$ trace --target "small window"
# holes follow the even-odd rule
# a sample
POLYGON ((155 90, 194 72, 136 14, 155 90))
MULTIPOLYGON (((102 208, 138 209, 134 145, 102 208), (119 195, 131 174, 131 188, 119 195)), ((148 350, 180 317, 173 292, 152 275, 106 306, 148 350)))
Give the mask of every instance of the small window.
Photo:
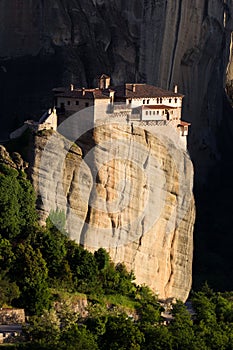
POLYGON ((146 111, 146 115, 148 115, 148 111, 146 111))
POLYGON ((155 111, 153 111, 153 115, 155 115, 155 111))
POLYGON ((76 101, 76 105, 79 105, 79 101, 76 101))
POLYGON ((169 97, 169 103, 173 102, 172 101, 171 97, 170 99, 169 97))
POLYGON ((173 111, 169 112, 172 114, 173 114, 173 111))
POLYGON ((174 101, 175 101, 176 104, 177 102, 177 98, 176 97, 174 101))
POLYGON ((149 113, 151 116, 151 111, 149 113))
POLYGON ((89 105, 89 103, 87 101, 85 104, 85 107, 88 107, 89 105))
POLYGON ((164 109, 162 112, 162 115, 164 115, 164 109))
POLYGON ((160 103, 162 103, 162 98, 160 98, 160 103))
POLYGON ((130 105, 132 101, 132 100, 130 98, 128 101, 130 105))
POLYGON ((67 105, 70 105, 70 101, 67 101, 67 105))
POLYGON ((159 111, 157 111, 157 115, 159 115, 159 111))
POLYGON ((150 100, 148 98, 147 103, 148 105, 150 101, 150 100))
POLYGON ((143 101, 143 104, 145 104, 145 98, 143 101))
POLYGON ((159 98, 157 98, 157 105, 159 102, 159 98))

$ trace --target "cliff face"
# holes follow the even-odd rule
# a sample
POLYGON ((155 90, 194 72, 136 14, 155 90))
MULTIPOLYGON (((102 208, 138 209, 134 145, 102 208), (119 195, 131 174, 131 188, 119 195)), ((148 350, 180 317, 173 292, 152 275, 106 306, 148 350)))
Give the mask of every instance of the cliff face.
POLYGON ((37 135, 35 139, 35 148, 30 167, 33 183, 40 199, 38 203, 42 220, 53 210, 59 210, 66 214, 67 228, 71 238, 93 251, 104 246, 109 252, 115 263, 124 262, 128 270, 133 270, 136 276, 136 282, 140 284, 146 283, 163 299, 174 297, 182 300, 186 299, 191 288, 192 274, 193 230, 195 212, 192 190, 193 167, 188 155, 168 138, 160 135, 155 135, 140 128, 135 128, 132 134, 131 126, 125 125, 111 124, 98 126, 92 133, 88 132, 79 140, 81 148, 70 143, 55 132, 52 137, 37 135))
MULTIPOLYGON (((219 196, 225 204, 225 193, 231 198, 229 191, 232 181, 227 176, 233 171, 227 167, 232 153, 232 135, 233 131, 232 112, 225 97, 224 89, 227 69, 227 81, 230 86, 233 80, 232 41, 231 33, 233 25, 232 16, 233 0, 132 0, 128 1, 114 0, 55 0, 51 1, 37 0, 1 0, 0 5, 0 38, 1 42, 0 53, 0 94, 2 98, 1 111, 1 133, 5 129, 13 131, 13 119, 19 118, 32 119, 31 113, 38 109, 51 107, 52 99, 48 92, 55 86, 72 83, 81 86, 94 85, 94 79, 97 74, 104 72, 111 75, 114 84, 130 81, 145 82, 172 89, 174 84, 178 84, 180 92, 185 93, 183 118, 192 123, 189 139, 189 150, 194 164, 196 179, 201 182, 208 182, 207 173, 213 163, 217 163, 220 157, 225 157, 227 166, 219 166, 214 177, 211 171, 212 185, 209 190, 214 193, 212 203, 208 192, 203 206, 199 205, 199 215, 209 207, 210 213, 202 217, 201 242, 208 231, 211 241, 216 227, 223 227, 222 223, 214 224, 218 215, 219 196), (222 191, 223 179, 226 175, 226 191, 222 191), (206 216, 211 217, 211 223, 206 223, 206 216), (220 188, 216 197, 216 187, 220 188)), ((217 248, 222 248, 223 265, 232 270, 231 264, 225 262, 226 244, 222 247, 222 233, 215 238, 217 248)), ((223 224, 228 222, 229 228, 224 232, 230 232, 231 226, 230 215, 224 210, 221 215, 223 224)), ((202 259, 196 275, 199 276, 206 259, 202 259)), ((84 218, 88 208, 84 206, 82 210, 84 218)), ((203 256, 207 250, 212 248, 206 243, 203 256)), ((232 261, 230 250, 228 262, 232 261)), ((198 262, 200 255, 197 250, 198 262)), ((214 268, 210 265, 209 272, 214 268)))
MULTIPOLYGON (((192 131, 189 141, 189 150, 196 166, 198 179, 202 180, 209 165, 218 158, 218 150, 216 144, 216 132, 223 116, 223 91, 226 67, 228 66, 228 79, 231 79, 231 62, 229 56, 231 31, 233 26, 232 16, 233 0, 187 0, 183 1, 163 0, 156 1, 140 0, 125 1, 113 0, 55 0, 51 2, 40 0, 29 1, 2 0, 0 4, 0 38, 1 42, 0 55, 3 59, 1 73, 5 88, 2 92, 9 90, 4 99, 9 109, 8 97, 12 94, 12 85, 18 86, 14 93, 20 98, 19 92, 27 91, 36 105, 40 105, 42 98, 37 97, 39 91, 44 88, 44 104, 50 104, 46 97, 51 86, 72 82, 81 86, 93 85, 95 76, 103 72, 110 73, 115 84, 125 81, 134 81, 151 83, 166 88, 172 89, 174 84, 178 84, 180 91, 186 95, 184 106, 184 118, 192 122, 192 131), (28 89, 26 85, 34 85, 34 89, 28 89), (31 56, 37 57, 38 61, 32 61, 31 56), (11 59, 18 57, 12 66, 11 59), (56 75, 53 66, 52 62, 56 63, 56 75), (26 81, 24 75, 30 76, 26 81), (25 57, 25 61, 19 60, 25 57)), ((25 108, 32 111, 33 107, 25 97, 25 108)), ((16 111, 22 106, 18 104, 16 111)), ((17 105, 16 99, 12 105, 17 105)))

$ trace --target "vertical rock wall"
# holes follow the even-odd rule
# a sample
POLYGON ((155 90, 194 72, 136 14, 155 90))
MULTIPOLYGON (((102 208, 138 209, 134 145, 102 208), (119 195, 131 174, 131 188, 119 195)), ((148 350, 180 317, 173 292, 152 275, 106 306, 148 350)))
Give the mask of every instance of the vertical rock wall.
POLYGON ((134 128, 133 135, 130 125, 109 124, 97 126, 90 141, 90 133, 82 136, 82 150, 78 147, 70 146, 67 140, 55 133, 51 134, 47 131, 35 137, 35 146, 30 163, 31 177, 39 198, 38 205, 41 220, 44 221, 51 211, 61 210, 66 216, 67 227, 70 237, 93 252, 100 247, 107 249, 115 263, 123 262, 129 271, 134 270, 137 284, 146 284, 163 299, 174 298, 186 300, 190 291, 192 280, 193 232, 195 214, 194 201, 192 192, 193 176, 192 164, 187 153, 166 137, 156 136, 141 128, 134 128))

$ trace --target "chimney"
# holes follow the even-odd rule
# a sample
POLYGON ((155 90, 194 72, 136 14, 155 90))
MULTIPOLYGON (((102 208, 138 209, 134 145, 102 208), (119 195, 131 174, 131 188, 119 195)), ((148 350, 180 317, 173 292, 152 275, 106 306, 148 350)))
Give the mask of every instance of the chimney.
POLYGON ((108 89, 110 85, 110 80, 111 80, 109 76, 108 75, 105 79, 105 89, 108 89))
POLYGON ((82 90, 82 96, 85 96, 85 87, 83 87, 82 90))
POLYGON ((73 91, 74 89, 74 85, 72 84, 70 84, 70 91, 73 91))
POLYGON ((178 93, 178 85, 174 85, 174 93, 178 93))
POLYGON ((110 85, 111 78, 105 74, 102 74, 99 79, 98 86, 101 89, 108 89, 110 85))
POLYGON ((136 85, 134 84, 132 84, 132 91, 135 92, 136 90, 136 85))

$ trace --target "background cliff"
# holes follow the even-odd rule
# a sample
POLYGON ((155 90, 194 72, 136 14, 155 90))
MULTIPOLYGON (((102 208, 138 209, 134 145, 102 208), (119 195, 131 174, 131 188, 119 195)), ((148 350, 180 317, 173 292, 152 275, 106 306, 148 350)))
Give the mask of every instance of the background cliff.
POLYGON ((233 26, 232 15, 233 7, 232 0, 218 1, 211 0, 159 1, 141 0, 137 1, 71 0, 47 2, 42 0, 26 1, 11 0, 0 2, 0 38, 1 42, 0 55, 2 63, 1 75, 3 106, 10 111, 11 120, 28 116, 38 109, 49 105, 48 95, 53 86, 72 83, 81 86, 93 85, 96 75, 105 72, 111 75, 114 84, 130 81, 145 82, 171 89, 177 83, 180 91, 186 95, 184 106, 184 118, 192 122, 192 131, 189 142, 189 150, 196 166, 196 173, 199 179, 203 181, 210 163, 214 162, 219 155, 216 139, 216 134, 223 117, 223 100, 226 68, 231 73, 229 62, 231 31, 233 26))

